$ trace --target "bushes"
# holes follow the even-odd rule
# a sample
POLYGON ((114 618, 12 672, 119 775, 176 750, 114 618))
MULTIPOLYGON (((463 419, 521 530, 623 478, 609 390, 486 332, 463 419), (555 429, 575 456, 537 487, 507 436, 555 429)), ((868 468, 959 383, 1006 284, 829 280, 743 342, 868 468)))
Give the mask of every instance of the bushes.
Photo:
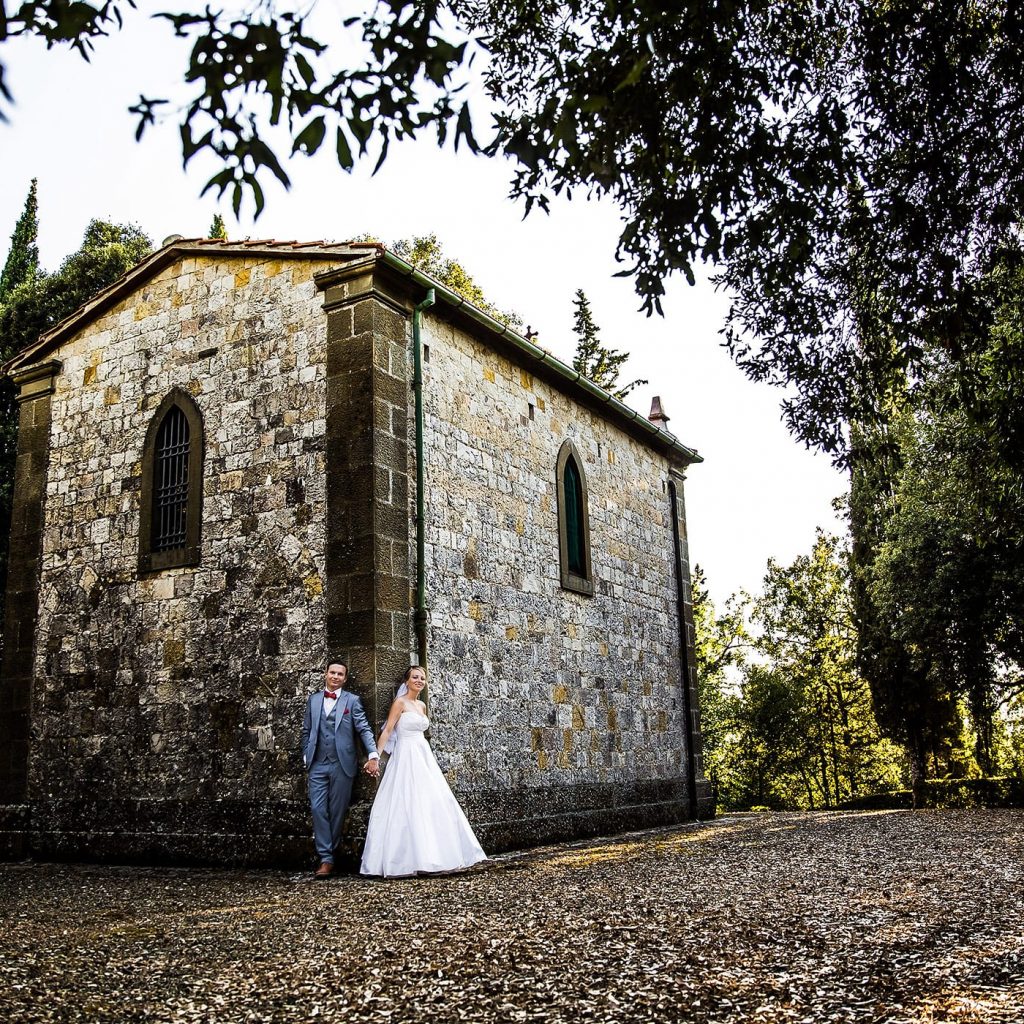
POLYGON ((1018 778, 998 777, 987 778, 926 780, 920 788, 919 806, 940 809, 984 807, 1024 807, 1024 780, 1018 778))
MULTIPOLYGON (((1024 779, 1013 777, 990 777, 969 779, 955 778, 927 780, 919 787, 917 805, 918 809, 1001 808, 1024 807, 1024 779)), ((842 809, 860 810, 909 809, 915 806, 911 790, 898 790, 867 795, 841 804, 842 809)))

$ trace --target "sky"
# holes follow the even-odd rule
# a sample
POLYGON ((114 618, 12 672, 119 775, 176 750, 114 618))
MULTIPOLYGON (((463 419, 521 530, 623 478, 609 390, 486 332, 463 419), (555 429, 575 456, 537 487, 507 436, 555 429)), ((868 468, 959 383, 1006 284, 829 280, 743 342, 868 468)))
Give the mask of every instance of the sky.
POLYGON ((158 246, 168 235, 205 236, 216 211, 224 215, 230 237, 342 241, 366 232, 386 241, 436 232, 447 254, 461 261, 496 306, 516 311, 539 335, 538 342, 567 363, 573 358, 572 299, 580 287, 588 296, 604 345, 631 353, 620 380, 649 379, 626 402, 647 415, 653 395, 660 395, 673 432, 705 459, 689 471, 685 494, 691 558, 704 569, 716 604, 740 590, 759 591, 769 557, 784 565, 811 548, 817 528, 844 532, 831 501, 846 491, 846 480, 824 456, 804 449, 781 424, 779 389, 749 381, 719 344, 729 299, 702 279, 692 288, 681 278, 668 281, 663 317, 645 317, 630 280, 613 276, 622 267, 613 259, 621 215, 611 202, 553 199, 550 214, 530 213, 508 197, 513 167, 505 161, 440 150, 430 136, 394 148, 375 177, 368 161, 348 175, 337 167, 329 145, 313 159, 295 158, 286 165, 292 188, 266 183, 267 207, 256 224, 244 209, 240 222, 212 193, 199 197, 213 164, 182 168, 176 122, 171 120, 134 142, 135 119, 126 111, 139 95, 171 95, 187 59, 166 28, 136 14, 121 37, 100 41, 93 61, 18 39, 0 46, 15 104, 0 127, 0 258, 4 257, 32 177, 38 178, 40 263, 50 271, 79 246, 87 222, 97 217, 140 226, 158 246))

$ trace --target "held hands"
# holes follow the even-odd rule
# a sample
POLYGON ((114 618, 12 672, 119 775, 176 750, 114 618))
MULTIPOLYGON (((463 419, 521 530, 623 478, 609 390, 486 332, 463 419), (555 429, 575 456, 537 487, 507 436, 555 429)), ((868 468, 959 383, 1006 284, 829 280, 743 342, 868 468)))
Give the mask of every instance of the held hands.
POLYGON ((366 773, 376 778, 379 776, 379 767, 380 763, 379 758, 371 758, 365 764, 364 769, 366 773))

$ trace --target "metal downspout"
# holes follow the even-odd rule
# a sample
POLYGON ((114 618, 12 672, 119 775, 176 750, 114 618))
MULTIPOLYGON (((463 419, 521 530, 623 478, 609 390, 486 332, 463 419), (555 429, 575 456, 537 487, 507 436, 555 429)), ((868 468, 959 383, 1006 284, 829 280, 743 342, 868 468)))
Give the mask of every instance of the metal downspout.
POLYGON ((696 785, 696 762, 694 746, 693 711, 691 697, 691 680, 692 670, 689 653, 690 649, 686 632, 684 581, 682 570, 683 564, 681 539, 680 535, 677 490, 674 482, 669 479, 668 486, 671 512, 677 598, 677 614, 679 633, 680 666, 682 670, 682 689, 687 768, 687 791, 690 819, 695 820, 698 815, 698 807, 696 785))
POLYGON ((414 367, 413 382, 415 413, 416 477, 416 563, 417 585, 414 624, 417 640, 418 664, 425 669, 427 665, 427 632, 428 614, 426 598, 424 482, 424 442, 422 352, 421 329, 421 312, 435 303, 435 288, 429 287, 424 298, 413 310, 413 333, 414 367))

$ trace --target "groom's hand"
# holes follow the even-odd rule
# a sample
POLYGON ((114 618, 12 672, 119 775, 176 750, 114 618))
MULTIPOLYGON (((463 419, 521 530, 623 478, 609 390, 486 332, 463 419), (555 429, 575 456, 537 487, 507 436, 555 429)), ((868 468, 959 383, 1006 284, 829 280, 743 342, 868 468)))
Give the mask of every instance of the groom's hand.
POLYGON ((365 763, 364 770, 373 777, 377 777, 379 773, 379 758, 371 758, 365 763))

